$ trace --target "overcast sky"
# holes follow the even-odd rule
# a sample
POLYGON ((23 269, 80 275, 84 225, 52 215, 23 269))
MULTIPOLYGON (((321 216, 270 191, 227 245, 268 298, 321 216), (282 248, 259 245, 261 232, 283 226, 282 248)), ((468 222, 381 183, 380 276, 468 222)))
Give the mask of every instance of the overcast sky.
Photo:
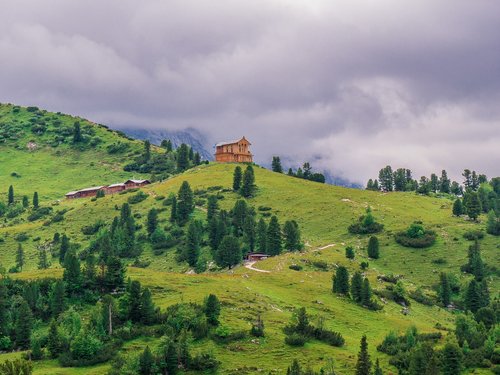
POLYGON ((500 2, 496 0, 323 0, 177 0, 105 0, 3 0, 0 15, 0 101, 28 105, 84 116, 109 125, 169 129, 197 128, 206 134, 208 144, 245 135, 252 143, 257 162, 268 162, 273 154, 299 161, 312 160, 314 167, 360 182, 377 175, 379 169, 387 164, 412 168, 416 177, 446 168, 457 179, 464 168, 475 169, 488 175, 500 175, 500 2))

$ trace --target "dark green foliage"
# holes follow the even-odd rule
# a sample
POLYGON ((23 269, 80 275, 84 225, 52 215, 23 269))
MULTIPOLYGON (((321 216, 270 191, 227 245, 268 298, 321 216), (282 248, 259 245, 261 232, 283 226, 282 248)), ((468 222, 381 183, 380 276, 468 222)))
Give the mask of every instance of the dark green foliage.
POLYGON ((473 275, 477 281, 481 281, 485 274, 485 266, 481 256, 480 246, 478 240, 476 240, 473 245, 469 246, 468 253, 468 263, 462 266, 461 269, 463 271, 469 273, 473 275))
POLYGON ((0 284, 0 337, 8 336, 9 332, 9 308, 10 306, 8 296, 8 291, 3 280, 0 284))
POLYGON ((207 322, 212 325, 216 326, 219 325, 219 317, 221 308, 220 303, 216 295, 212 294, 210 294, 205 300, 204 304, 204 308, 205 314, 207 317, 207 322))
POLYGON ((291 251, 296 251, 301 250, 301 245, 300 230, 295 220, 286 221, 283 229, 284 239, 284 245, 286 250, 291 251))
POLYGON ((177 199, 175 195, 173 195, 171 199, 171 205, 170 222, 173 222, 171 223, 177 222, 177 199))
POLYGON ((233 190, 235 191, 239 191, 241 187, 242 179, 242 170, 240 166, 236 166, 233 175, 233 190))
POLYGON ((377 233, 383 230, 383 224, 377 223, 371 211, 369 206, 366 211, 366 215, 361 216, 358 221, 358 223, 353 224, 348 227, 349 232, 353 234, 370 234, 377 233))
POLYGON ((351 297, 355 302, 360 303, 362 302, 363 277, 360 272, 355 272, 351 280, 351 285, 350 289, 351 293, 351 297))
POLYGON ((102 198, 105 197, 105 190, 103 189, 101 189, 96 192, 96 196, 94 197, 98 198, 102 198))
MULTIPOLYGON (((294 359, 291 366, 287 368, 287 375, 302 375, 302 371, 297 359, 294 359)), ((301 346, 304 344, 300 345, 301 346)))
POLYGON ((480 287, 476 280, 471 280, 467 288, 466 293, 464 299, 464 304, 467 309, 468 310, 474 313, 482 307, 480 287))
POLYGON ((22 205, 24 208, 28 208, 29 204, 29 201, 27 196, 25 194, 22 198, 22 205))
POLYGON ((14 203, 14 190, 12 185, 10 185, 8 191, 8 203, 9 205, 13 205, 14 203))
POLYGON ((18 309, 18 314, 15 328, 16 338, 16 347, 23 349, 29 349, 31 342, 31 335, 33 323, 33 317, 32 312, 28 304, 24 299, 22 301, 18 309))
POLYGON ((380 170, 379 173, 379 178, 378 178, 380 186, 383 191, 393 191, 394 183, 394 179, 393 172, 391 166, 386 166, 386 167, 380 170))
POLYGON ((148 195, 142 191, 138 191, 135 195, 130 196, 127 200, 129 204, 136 204, 141 202, 148 198, 148 195))
POLYGON ((154 233, 157 228, 158 224, 158 211, 154 208, 153 208, 148 211, 147 222, 147 231, 149 236, 150 236, 154 233))
POLYGON ((219 208, 218 199, 216 195, 209 195, 207 203, 207 221, 210 222, 210 221, 216 214, 219 208))
POLYGON ((6 360, 0 364, 0 374, 5 375, 31 375, 33 372, 33 362, 20 358, 12 360, 6 360))
POLYGON ((92 235, 97 233, 105 224, 102 220, 98 220, 93 224, 82 227, 82 229, 81 230, 84 235, 92 235))
POLYGON ((372 306, 372 299, 371 301, 372 294, 371 289, 368 278, 364 278, 362 286, 361 295, 361 303, 363 306, 370 307, 372 306))
POLYGON ((365 334, 361 339, 360 346, 360 350, 358 354, 358 357, 356 365, 356 370, 355 375, 371 375, 371 371, 372 365, 368 351, 368 347, 367 340, 365 334))
POLYGON ((22 246, 21 243, 18 243, 18 247, 16 253, 16 269, 20 271, 22 271, 22 269, 24 265, 24 251, 22 246))
POLYGON ((438 295, 440 301, 445 307, 449 305, 451 301, 451 293, 452 293, 450 284, 448 280, 448 277, 446 273, 441 273, 440 276, 440 282, 439 286, 438 295))
POLYGON ((50 310, 53 317, 57 318, 65 309, 66 304, 65 301, 65 285, 62 280, 58 280, 53 284, 50 296, 50 310))
POLYGON ((459 198, 457 198, 454 202, 452 211, 454 216, 461 216, 464 212, 462 202, 463 201, 459 198))
POLYGON ((125 275, 125 270, 121 261, 118 257, 114 256, 110 256, 106 262, 106 271, 103 282, 105 287, 108 291, 112 291, 117 289, 123 287, 124 283, 125 275))
POLYGON ((378 259, 379 257, 379 242, 377 237, 375 236, 371 236, 368 243, 368 257, 374 259, 378 259))
POLYGON ((236 202, 231 212, 232 218, 232 223, 234 230, 234 235, 240 238, 243 234, 244 223, 249 211, 248 206, 245 200, 239 198, 236 202))
POLYGON ((83 283, 82 276, 80 266, 80 262, 74 250, 69 250, 66 254, 63 265, 64 270, 63 275, 63 279, 66 284, 68 293, 73 294, 81 293, 82 281, 83 283))
POLYGON ((352 246, 347 246, 345 250, 345 255, 347 259, 353 259, 355 258, 355 254, 354 249, 352 246))
POLYGON ((383 372, 381 368, 379 363, 379 359, 377 358, 374 370, 373 375, 383 375, 383 372))
POLYGON ((479 199, 478 194, 474 191, 468 191, 470 192, 466 192, 466 196, 464 197, 465 205, 465 211, 468 217, 473 220, 476 221, 480 214, 482 210, 481 203, 479 199))
POLYGON ((150 141, 146 140, 144 141, 144 145, 143 158, 145 162, 148 162, 151 158, 151 145, 150 141))
POLYGON ((52 319, 49 327, 49 331, 47 341, 47 348, 49 352, 51 358, 56 358, 63 352, 64 346, 63 338, 59 332, 56 320, 52 319))
POLYGON ((128 318, 133 322, 140 322, 142 317, 141 316, 141 285, 139 281, 134 280, 130 284, 127 291, 128 309, 128 318))
POLYGON ((247 245, 247 249, 251 252, 255 251, 257 236, 257 224, 255 220, 255 214, 252 207, 249 212, 245 218, 243 226, 244 241, 247 245))
POLYGON ((497 215, 494 210, 490 210, 488 214, 487 227, 487 233, 492 235, 499 236, 500 234, 500 219, 497 215))
POLYGON ((179 190, 177 199, 176 216, 177 221, 180 226, 185 225, 188 221, 190 216, 194 209, 194 202, 193 193, 189 184, 187 181, 184 181, 181 186, 179 190))
POLYGON ((73 130, 73 143, 79 143, 84 141, 83 136, 81 132, 81 127, 79 122, 78 121, 74 123, 73 130))
POLYGON ((262 253, 266 253, 267 249, 267 225, 263 218, 260 218, 260 219, 257 225, 257 234, 256 232, 257 239, 257 249, 262 253))
POLYGON ((267 228, 266 246, 266 250, 269 255, 280 255, 282 248, 282 241, 281 228, 277 218, 274 214, 271 219, 267 228))
POLYGON ((237 238, 231 235, 225 235, 222 239, 218 247, 216 255, 215 260, 218 266, 223 268, 235 266, 241 262, 242 256, 240 244, 237 238))
POLYGON ((152 296, 151 292, 149 288, 145 288, 142 292, 141 297, 141 322, 146 325, 153 324, 156 320, 156 309, 154 304, 152 300, 152 296))
POLYGON ((272 171, 278 173, 283 173, 283 171, 280 158, 279 156, 273 156, 272 163, 272 171))
POLYGON ((484 233, 482 230, 470 230, 466 232, 465 232, 463 236, 466 239, 470 241, 478 240, 483 239, 485 234, 484 233))
POLYGON ((433 245, 436 239, 436 235, 434 231, 426 230, 421 224, 413 223, 406 231, 400 232, 395 235, 396 242, 406 247, 419 248, 424 248, 433 245))
POLYGON ((456 375, 461 373, 462 367, 461 363, 463 355, 458 345, 452 342, 445 343, 442 353, 442 363, 441 370, 444 375, 456 375))
POLYGON ((69 251, 70 247, 70 241, 66 234, 63 234, 61 239, 61 243, 59 253, 59 262, 62 266, 63 265, 66 254, 69 251))
POLYGON ((264 337, 265 333, 264 332, 264 323, 262 319, 260 314, 259 313, 255 322, 253 322, 250 332, 251 335, 255 337, 264 337))
POLYGON ((347 268, 343 266, 339 266, 336 271, 335 275, 333 279, 333 292, 339 294, 348 295, 349 293, 349 274, 347 268))
POLYGON ((188 263, 191 267, 195 267, 197 263, 200 252, 200 248, 202 233, 202 223, 198 221, 194 220, 190 222, 187 232, 186 245, 186 258, 188 263))
POLYGON ((50 264, 49 260, 48 259, 47 252, 46 248, 42 246, 38 248, 39 253, 38 256, 38 269, 45 269, 49 268, 50 264))
POLYGON ((183 172, 189 168, 189 149, 187 145, 183 143, 178 147, 176 151, 177 155, 177 171, 179 172, 183 172))
POLYGON ((246 198, 249 198, 253 196, 255 191, 255 177, 253 167, 250 165, 248 165, 243 175, 242 184, 240 191, 241 195, 246 198))

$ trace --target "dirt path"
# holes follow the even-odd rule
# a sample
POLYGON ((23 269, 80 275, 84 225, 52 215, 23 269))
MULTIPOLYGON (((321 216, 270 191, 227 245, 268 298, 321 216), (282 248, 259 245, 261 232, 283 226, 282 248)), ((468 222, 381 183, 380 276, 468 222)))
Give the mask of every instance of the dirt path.
POLYGON ((265 273, 269 273, 271 272, 267 270, 263 270, 255 268, 252 266, 257 262, 255 261, 247 261, 249 262, 245 262, 244 267, 245 265, 245 268, 255 271, 265 273))

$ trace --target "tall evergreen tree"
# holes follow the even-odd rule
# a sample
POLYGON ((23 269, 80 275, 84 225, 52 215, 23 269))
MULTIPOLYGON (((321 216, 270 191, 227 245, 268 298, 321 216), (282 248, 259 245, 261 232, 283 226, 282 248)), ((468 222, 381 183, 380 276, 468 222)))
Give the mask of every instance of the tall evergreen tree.
POLYGON ((196 266, 200 252, 201 235, 200 228, 201 224, 194 220, 190 222, 187 232, 186 247, 186 255, 188 264, 192 267, 196 266))
POLYGON ((173 223, 177 221, 177 200, 176 196, 173 196, 171 200, 171 205, 170 222, 172 222, 173 223))
POLYGON ((155 374, 154 369, 154 358, 148 345, 146 347, 142 353, 139 358, 139 366, 138 373, 141 375, 151 375, 155 374))
POLYGON ((145 163, 149 162, 151 158, 151 145, 150 141, 146 140, 144 141, 144 145, 143 158, 145 163))
POLYGON ((106 268, 106 272, 104 276, 103 284, 105 288, 109 291, 113 291, 116 289, 122 288, 124 284, 125 278, 125 270, 121 261, 117 256, 110 256, 107 260, 105 264, 106 268))
POLYGON ((176 216, 177 216, 177 221, 179 225, 183 225, 187 223, 189 219, 190 214, 194 211, 194 200, 193 193, 189 184, 187 181, 184 181, 181 186, 178 193, 176 216))
POLYGON ((244 240, 248 246, 248 250, 252 253, 255 249, 256 243, 256 232, 257 224, 255 220, 255 214, 248 214, 245 219, 243 228, 244 236, 244 240))
POLYGON ((248 165, 243 175, 241 190, 241 195, 246 198, 250 198, 254 195, 255 187, 255 177, 253 167, 250 165, 248 165))
POLYGON ((63 340, 62 336, 59 332, 56 319, 52 319, 49 327, 49 331, 47 339, 47 348, 49 352, 51 358, 57 358, 63 351, 63 340))
POLYGON ((81 133, 81 127, 79 122, 77 120, 74 124, 73 131, 73 143, 79 143, 83 141, 83 137, 81 133))
POLYGON ((9 336, 9 326, 10 318, 9 310, 10 304, 7 287, 5 285, 5 281, 1 279, 0 284, 0 337, 9 336))
POLYGON ((141 322, 147 325, 155 323, 156 317, 155 319, 156 311, 155 306, 153 302, 151 292, 149 288, 145 288, 141 294, 141 304, 140 302, 141 310, 141 322))
POLYGON ((500 218, 496 215, 494 210, 493 209, 488 212, 487 227, 487 233, 497 236, 500 235, 500 218))
POLYGON ((280 157, 278 156, 273 156, 272 163, 272 171, 278 173, 283 173, 283 169, 281 163, 280 157))
POLYGON ((343 266, 339 266, 336 271, 335 275, 333 279, 333 292, 339 294, 348 295, 349 293, 349 274, 347 268, 343 266))
POLYGON ((18 247, 16 253, 16 269, 17 269, 21 272, 24 265, 24 251, 22 247, 21 243, 18 243, 18 247))
POLYGON ((187 145, 183 143, 182 143, 177 150, 177 171, 179 172, 183 172, 189 168, 189 150, 187 145))
POLYGON ((25 195, 23 195, 22 200, 22 204, 23 208, 28 208, 29 204, 29 201, 27 196, 25 195))
POLYGON ((439 188, 440 192, 448 194, 451 190, 451 180, 448 178, 446 170, 442 170, 441 175, 441 177, 439 183, 440 184, 439 188))
POLYGON ((435 193, 439 190, 439 180, 437 175, 433 173, 432 172, 431 177, 429 182, 430 184, 430 190, 435 193))
POLYGON ((439 291, 438 295, 441 302, 445 307, 449 305, 451 301, 451 287, 446 273, 441 273, 440 276, 440 280, 439 291))
POLYGON ((360 343, 360 350, 358 354, 358 359, 356 365, 356 370, 355 375, 371 375, 372 364, 370 358, 368 351, 368 346, 367 339, 364 334, 360 343))
POLYGON ((379 359, 377 358, 374 371, 373 375, 383 375, 383 372, 380 366, 379 359))
POLYGON ((273 255, 278 255, 281 253, 282 245, 282 240, 280 224, 279 225, 278 218, 274 215, 273 215, 268 226, 267 230, 266 249, 268 254, 273 255))
POLYGON ((218 197, 215 195, 211 195, 208 197, 207 204, 207 220, 208 222, 216 215, 218 208, 219 210, 218 197))
POLYGON ((133 280, 128 288, 127 294, 128 304, 128 318, 133 322, 141 322, 141 315, 142 311, 141 306, 141 285, 139 281, 133 280))
POLYGON ((465 210, 470 219, 476 221, 480 214, 482 210, 480 201, 477 193, 473 191, 471 191, 467 193, 467 197, 466 201, 465 210))
POLYGON ((386 166, 386 167, 380 170, 379 173, 379 178, 378 180, 381 188, 385 191, 393 191, 394 182, 393 177, 393 172, 391 166, 386 166))
POLYGON ((462 202, 460 198, 457 198, 454 202, 452 211, 454 216, 461 216, 463 213, 463 209, 462 202))
POLYGON ((34 208, 37 209, 39 208, 39 199, 38 192, 34 192, 32 202, 34 208))
POLYGON ((42 246, 38 248, 39 253, 38 264, 38 269, 45 269, 49 268, 50 264, 49 260, 48 259, 47 252, 46 248, 42 246))
POLYGON ((462 367, 462 353, 460 349, 456 343, 452 342, 445 343, 442 353, 442 363, 441 370, 444 375, 456 375, 461 373, 462 367))
POLYGON ((258 250, 262 253, 266 253, 267 249, 267 225, 263 218, 260 218, 260 219, 257 225, 257 246, 258 250))
POLYGON ((240 237, 243 235, 243 230, 245 218, 247 217, 248 209, 248 205, 244 199, 240 199, 236 201, 236 202, 231 212, 232 216, 232 222, 235 236, 240 237))
POLYGON ((82 278, 80 266, 80 262, 74 250, 69 250, 66 254, 63 265, 64 270, 63 275, 63 279, 67 286, 68 293, 73 294, 81 292, 82 282, 82 278))
POLYGON ((242 170, 240 166, 236 166, 233 173, 233 190, 235 191, 239 191, 241 187, 242 179, 242 170))
POLYGON ((33 317, 32 312, 27 302, 23 299, 18 309, 18 313, 17 320, 15 328, 16 338, 16 346, 21 349, 29 349, 31 342, 31 337, 33 322, 33 317))
POLYGON ((50 296, 50 309, 52 317, 57 318, 65 309, 65 286, 63 280, 58 280, 53 284, 50 296))
POLYGON ((208 323, 215 326, 219 325, 219 321, 220 311, 221 309, 220 302, 216 295, 212 294, 210 294, 205 300, 204 305, 204 309, 207 320, 208 323))
POLYGON ((66 254, 69 251, 70 247, 70 241, 66 234, 63 234, 61 238, 61 241, 59 255, 59 262, 62 266, 63 265, 66 254))
POLYGON ((364 278, 361 293, 361 304, 368 307, 372 305, 371 298, 372 294, 371 289, 368 278, 364 278))
POLYGON ((10 185, 8 191, 8 204, 10 205, 14 204, 14 189, 12 185, 10 185))
POLYGON ((237 238, 231 235, 227 235, 223 237, 223 238, 218 247, 216 254, 215 260, 218 266, 223 268, 235 266, 241 262, 242 256, 240 244, 237 238))
POLYGON ((135 241, 135 231, 136 227, 134 218, 133 218, 131 209, 129 203, 124 203, 121 208, 119 223, 120 228, 121 227, 123 235, 123 245, 119 251, 119 255, 125 257, 129 257, 134 255, 135 251, 136 242, 135 241))
POLYGON ((152 234, 156 229, 158 225, 158 211, 154 208, 153 208, 149 210, 147 217, 147 231, 149 236, 153 235, 152 234))
POLYGON ((360 272, 355 272, 351 280, 351 286, 350 290, 352 299, 356 302, 359 303, 363 302, 362 301, 363 278, 360 272))
POLYGON ((371 236, 369 240, 368 247, 368 256, 373 259, 378 259, 379 257, 379 242, 377 237, 375 236, 371 236))
POLYGON ((476 280, 471 280, 469 284, 465 293, 464 303, 466 308, 473 313, 474 313, 482 307, 481 298, 480 288, 476 280))
POLYGON ((194 166, 195 164, 197 166, 201 164, 201 157, 199 152, 195 152, 194 155, 193 160, 194 166))
POLYGON ((300 250, 301 244, 300 235, 300 231, 297 223, 294 219, 290 221, 286 221, 283 229, 284 235, 285 249, 291 251, 295 251, 300 250))

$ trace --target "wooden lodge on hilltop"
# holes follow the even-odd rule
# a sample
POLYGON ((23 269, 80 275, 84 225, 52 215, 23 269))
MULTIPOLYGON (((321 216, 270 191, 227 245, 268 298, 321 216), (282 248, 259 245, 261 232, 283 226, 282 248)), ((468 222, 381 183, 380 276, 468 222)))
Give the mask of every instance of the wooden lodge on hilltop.
POLYGON ((98 192, 102 191, 106 194, 112 194, 120 192, 127 189, 134 188, 138 188, 152 183, 148 180, 128 180, 123 183, 118 183, 104 186, 100 186, 82 189, 77 191, 73 191, 66 194, 65 197, 69 199, 92 197, 97 196, 98 192))
POLYGON ((227 142, 223 142, 216 144, 216 148, 215 159, 217 162, 221 162, 225 163, 229 162, 246 163, 253 163, 253 156, 248 147, 252 144, 244 137, 239 140, 227 142))

